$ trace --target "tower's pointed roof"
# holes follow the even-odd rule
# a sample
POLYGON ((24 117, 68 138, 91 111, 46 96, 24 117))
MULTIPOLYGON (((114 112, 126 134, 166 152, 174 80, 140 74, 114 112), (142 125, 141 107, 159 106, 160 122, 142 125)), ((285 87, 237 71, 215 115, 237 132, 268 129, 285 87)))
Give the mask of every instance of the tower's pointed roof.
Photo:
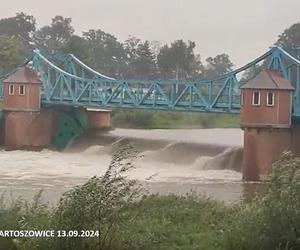
POLYGON ((262 69, 257 75, 242 86, 241 85, 241 89, 273 89, 290 90, 294 90, 294 88, 290 82, 281 76, 281 75, 278 71, 266 69, 262 69))
POLYGON ((5 79, 4 78, 3 83, 24 83, 22 84, 31 83, 40 84, 42 83, 36 71, 28 67, 20 67, 22 68, 18 68, 17 71, 12 74, 5 79))

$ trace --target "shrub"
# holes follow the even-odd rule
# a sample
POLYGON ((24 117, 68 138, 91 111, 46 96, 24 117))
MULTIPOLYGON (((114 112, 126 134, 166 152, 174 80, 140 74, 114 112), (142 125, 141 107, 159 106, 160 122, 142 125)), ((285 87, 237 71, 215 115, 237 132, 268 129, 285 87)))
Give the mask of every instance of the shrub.
MULTIPOLYGON (((10 203, 4 202, 4 194, 0 200, 0 230, 50 230, 51 214, 51 210, 48 205, 41 202, 41 197, 42 191, 39 191, 34 197, 32 201, 27 201, 20 198, 11 201, 10 203)), ((14 239, 13 237, 9 238, 5 238, 0 237, 0 249, 40 249, 47 249, 48 241, 46 240, 41 240, 41 238, 18 238, 14 239)))
POLYGON ((85 230, 99 231, 99 237, 89 238, 78 238, 74 239, 62 238, 63 244, 57 243, 64 246, 63 249, 115 249, 117 244, 118 229, 123 222, 123 210, 133 201, 139 196, 139 187, 135 181, 126 179, 125 173, 132 167, 130 160, 136 157, 137 153, 129 144, 119 146, 113 157, 109 167, 104 175, 100 177, 93 177, 88 182, 81 186, 76 187, 63 195, 59 203, 55 213, 55 222, 57 230, 76 230, 78 231, 85 230))
POLYGON ((285 152, 275 164, 274 162, 272 172, 268 178, 266 183, 267 187, 266 193, 263 197, 257 198, 247 204, 242 204, 236 207, 236 213, 230 220, 229 225, 224 234, 224 249, 262 249, 266 250, 270 249, 300 249, 300 158, 296 158, 291 152, 285 152))

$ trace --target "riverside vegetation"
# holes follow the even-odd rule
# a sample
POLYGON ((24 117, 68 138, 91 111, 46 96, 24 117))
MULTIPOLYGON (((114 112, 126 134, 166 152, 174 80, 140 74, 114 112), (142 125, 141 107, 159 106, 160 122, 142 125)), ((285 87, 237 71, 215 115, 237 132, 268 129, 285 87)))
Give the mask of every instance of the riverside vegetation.
POLYGON ((85 238, 0 238, 0 250, 21 249, 25 250, 46 249, 68 250, 97 249, 108 250, 167 249, 229 249, 265 249, 300 249, 300 158, 295 157, 292 153, 286 152, 281 157, 273 166, 272 172, 265 182, 266 188, 264 193, 249 201, 244 201, 234 204, 228 204, 203 197, 197 197, 190 193, 185 196, 174 196, 143 195, 141 188, 135 181, 126 179, 126 171, 132 167, 131 161, 139 155, 127 142, 116 148, 110 166, 104 175, 100 177, 93 177, 83 185, 75 187, 63 195, 57 205, 53 207, 41 201, 41 193, 37 194, 31 202, 20 199, 7 203, 2 196, 0 204, 0 230, 99 230, 99 237, 85 238))
POLYGON ((197 113, 175 112, 156 111, 134 110, 134 112, 126 110, 114 110, 112 113, 112 124, 114 127, 125 128, 132 128, 155 129, 169 129, 192 128, 230 128, 234 127, 236 128, 240 126, 239 117, 238 115, 226 114, 215 114, 197 113))

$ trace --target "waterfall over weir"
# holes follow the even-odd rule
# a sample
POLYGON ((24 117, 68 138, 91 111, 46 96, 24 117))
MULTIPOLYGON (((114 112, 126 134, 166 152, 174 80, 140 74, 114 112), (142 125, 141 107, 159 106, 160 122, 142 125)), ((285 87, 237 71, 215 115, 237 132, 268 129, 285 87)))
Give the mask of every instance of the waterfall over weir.
MULTIPOLYGON (((112 156, 119 144, 130 143, 139 151, 139 157, 133 162, 134 168, 127 173, 128 178, 136 179, 143 184, 150 193, 169 194, 167 193, 185 194, 191 191, 201 194, 207 195, 227 201, 235 201, 240 199, 243 194, 245 186, 240 172, 242 148, 237 144, 232 145, 235 136, 231 136, 229 145, 224 145, 226 136, 222 137, 222 145, 208 144, 203 140, 199 143, 180 140, 174 136, 173 141, 163 139, 159 140, 154 135, 157 131, 144 131, 149 137, 140 138, 135 131, 127 130, 117 130, 98 135, 78 137, 63 153, 49 150, 43 150, 39 152, 23 151, 8 151, 0 150, 0 161, 4 163, 0 169, 0 193, 4 192, 8 194, 12 193, 14 197, 20 195, 26 198, 32 197, 39 190, 44 189, 44 199, 50 201, 57 201, 61 194, 76 185, 82 184, 93 176, 103 174, 109 165, 112 156), (126 131, 128 136, 123 135, 126 131)), ((174 133, 179 138, 184 131, 158 131, 159 133, 174 133)), ((200 130, 190 131, 191 139, 202 134, 200 130)), ((236 129, 236 141, 241 135, 240 130, 236 129)), ((217 138, 221 132, 225 135, 229 132, 220 130, 216 133, 217 138)), ((209 134, 208 129, 205 134, 209 134)))

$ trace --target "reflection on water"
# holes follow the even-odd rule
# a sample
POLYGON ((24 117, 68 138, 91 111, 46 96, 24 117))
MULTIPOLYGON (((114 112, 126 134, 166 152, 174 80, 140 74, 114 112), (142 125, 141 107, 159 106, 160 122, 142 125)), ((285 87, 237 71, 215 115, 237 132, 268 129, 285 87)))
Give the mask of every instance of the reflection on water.
MULTIPOLYGON (((97 136, 93 135, 80 138, 65 152, 56 152, 44 149, 40 152, 18 151, 0 151, 0 191, 11 192, 16 196, 32 197, 39 189, 44 189, 44 199, 55 202, 63 192, 76 185, 82 184, 90 177, 103 174, 109 164, 114 147, 120 143, 124 143, 124 133, 129 141, 141 152, 140 156, 134 163, 135 168, 128 173, 129 178, 134 178, 141 182, 150 193, 169 194, 169 193, 184 194, 191 192, 212 197, 230 202, 237 201, 244 197, 249 199, 259 188, 259 184, 247 183, 242 183, 240 171, 242 150, 238 144, 228 143, 223 139, 220 145, 207 144, 207 138, 198 139, 200 143, 188 140, 178 140, 185 131, 175 130, 168 131, 169 135, 177 133, 175 137, 176 141, 164 138, 155 138, 151 136, 151 131, 144 131, 144 139, 140 133, 137 137, 131 129, 125 134, 126 130, 121 130, 121 134, 117 131, 97 136)), ((193 130, 195 137, 199 137, 199 130, 193 130)), ((238 129, 235 137, 241 137, 238 129)), ((239 141, 239 138, 231 138, 231 141, 239 141)), ((225 136, 227 132, 225 128, 222 132, 225 136)), ((189 137, 193 133, 189 131, 189 137)), ((210 132, 205 134, 214 134, 210 132)), ((231 135, 235 134, 231 131, 231 135)))

